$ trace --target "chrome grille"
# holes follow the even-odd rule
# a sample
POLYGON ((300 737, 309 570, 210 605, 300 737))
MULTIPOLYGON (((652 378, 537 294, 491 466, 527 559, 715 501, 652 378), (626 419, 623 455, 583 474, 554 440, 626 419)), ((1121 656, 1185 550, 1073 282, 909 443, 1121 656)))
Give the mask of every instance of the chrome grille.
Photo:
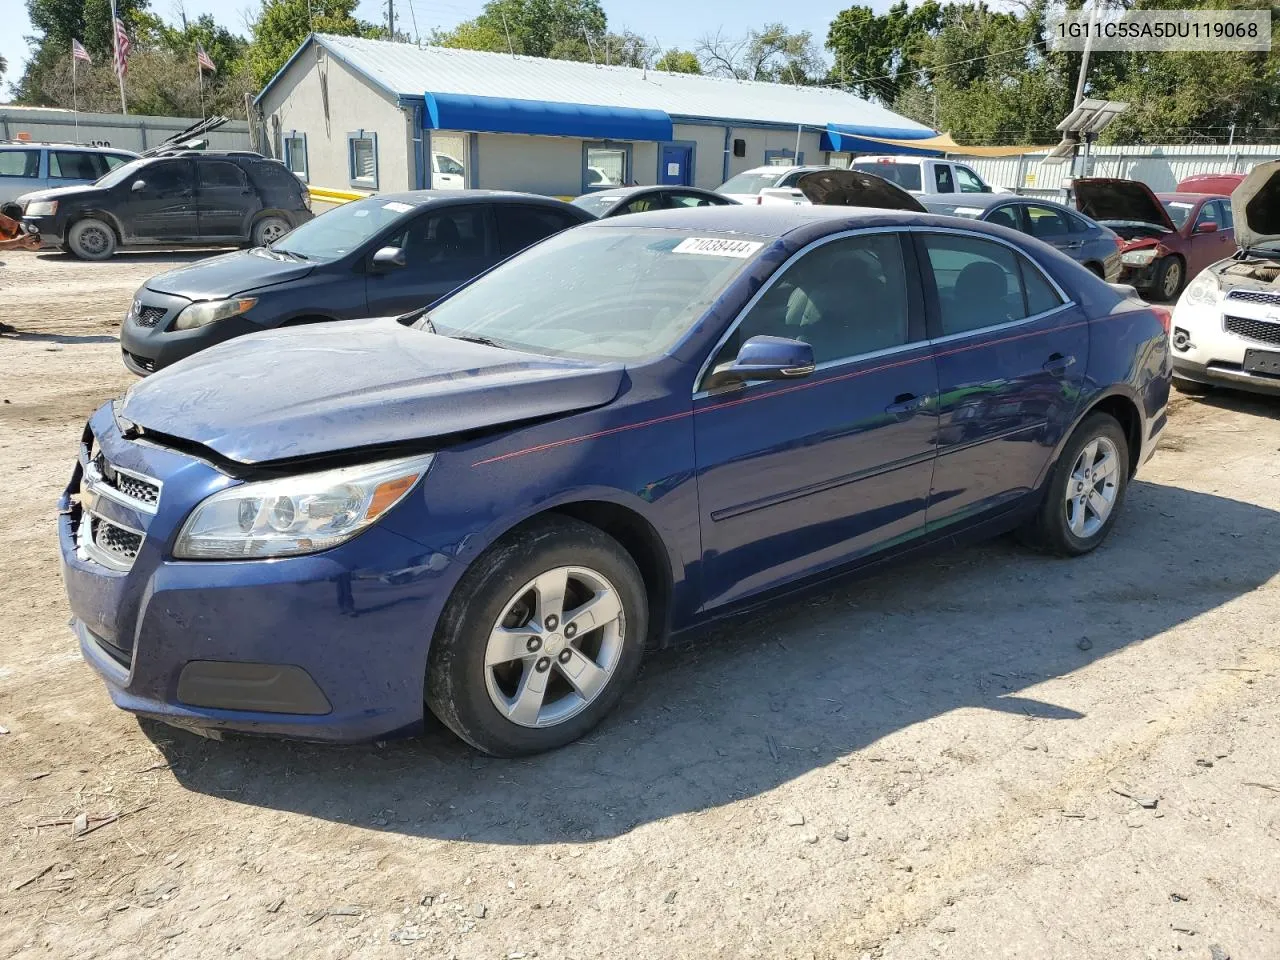
POLYGON ((1280 305, 1280 294, 1257 291, 1241 290, 1232 290, 1227 295, 1227 299, 1257 304, 1280 305))
POLYGON ((143 540, 143 535, 119 526, 104 518, 91 516, 90 521, 92 528, 92 541, 100 549, 130 565, 136 558, 143 540))
POLYGON ((164 307, 143 305, 139 308, 134 319, 136 324, 141 327, 150 328, 155 327, 160 320, 164 317, 167 311, 164 307))
POLYGON ((1280 323, 1226 315, 1223 320, 1226 331, 1241 337, 1258 342, 1272 344, 1280 344, 1280 323))
POLYGON ((86 466, 86 475, 100 493, 110 498, 148 512, 154 512, 159 502, 161 486, 158 482, 131 471, 116 467, 109 463, 101 452, 97 451, 92 454, 86 466))

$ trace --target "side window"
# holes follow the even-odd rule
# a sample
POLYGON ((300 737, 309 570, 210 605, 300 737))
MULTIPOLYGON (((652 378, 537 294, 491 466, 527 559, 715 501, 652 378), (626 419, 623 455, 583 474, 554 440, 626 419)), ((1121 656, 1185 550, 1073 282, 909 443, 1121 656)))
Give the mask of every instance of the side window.
POLYGON ((486 221, 484 208, 479 206, 448 207, 440 212, 418 217, 406 229, 396 242, 404 249, 409 267, 420 268, 432 265, 478 261, 485 257, 488 249, 486 221))
POLYGON ((1071 233, 1089 233, 1092 229, 1092 225, 1080 217, 1067 212, 1066 217, 1068 223, 1068 227, 1071 233))
POLYGON ((79 151, 66 151, 54 150, 49 153, 49 177, 57 179, 95 180, 104 173, 98 155, 79 151))
POLYGON ((1008 247, 982 239, 951 234, 926 234, 923 239, 937 288, 942 336, 960 334, 1020 319, 1047 311, 1061 304, 1061 299, 1035 266, 1008 247))
POLYGON ((698 207, 718 205, 718 201, 701 196, 692 194, 671 193, 667 195, 668 207, 676 209, 691 207, 698 207))
POLYGON ((982 193, 986 191, 983 183, 972 171, 965 167, 957 164, 953 167, 955 175, 955 179, 961 193, 982 193))
POLYGON ((493 207, 497 225, 500 255, 506 257, 519 251, 548 236, 574 225, 579 222, 558 211, 531 206, 499 204, 493 207))
POLYGON ((638 197, 627 204, 619 211, 619 215, 623 214, 638 213, 660 209, 663 207, 660 196, 651 194, 646 196, 638 197))
POLYGON ((831 362, 908 343, 909 335, 907 284, 899 234, 892 233, 876 233, 823 243, 792 264, 754 305, 716 356, 715 365, 733 360, 743 343, 755 336, 768 335, 802 340, 812 345, 816 363, 831 362))
POLYGON ((1230 201, 1217 201, 1221 208, 1221 217, 1222 229, 1226 230, 1234 228, 1233 216, 1230 201))
POLYGON ((199 185, 201 189, 244 189, 248 186, 243 173, 235 163, 228 161, 205 159, 199 159, 196 163, 199 185))
POLYGON ((1203 224, 1212 224, 1221 229, 1219 218, 1219 205, 1217 201, 1208 201, 1202 206, 1201 210, 1196 219, 1193 229, 1198 231, 1203 224))
POLYGON ((171 193, 190 188, 190 171, 188 161, 170 160, 152 164, 139 171, 137 179, 145 180, 148 194, 171 193))
POLYGON ((935 182, 937 193, 950 193, 954 192, 954 187, 952 177, 951 168, 949 164, 942 163, 934 164, 935 182))
POLYGON ((0 177, 16 177, 32 179, 38 175, 40 154, 38 150, 22 150, 0 150, 0 177))
POLYGON ((1018 206, 1014 204, 1005 204, 993 210, 984 217, 985 222, 991 223, 1015 230, 1022 230, 1019 220, 1019 213, 1018 206))
POLYGON ((1046 241, 1058 240, 1066 236, 1071 231, 1066 216, 1063 212, 1050 207, 1028 204, 1025 208, 1027 216, 1028 228, 1030 235, 1046 241))
POLYGON ((284 165, 273 159, 251 159, 245 171, 258 190, 269 195, 269 200, 263 199, 269 205, 282 205, 288 203, 294 203, 305 188, 297 177, 288 171, 284 165))

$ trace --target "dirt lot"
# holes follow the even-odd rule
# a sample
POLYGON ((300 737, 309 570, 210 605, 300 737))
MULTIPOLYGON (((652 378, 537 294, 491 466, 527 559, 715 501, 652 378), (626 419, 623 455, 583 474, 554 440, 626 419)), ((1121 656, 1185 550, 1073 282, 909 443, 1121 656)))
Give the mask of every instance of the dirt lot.
POLYGON ((0 360, 0 475, 8 478, 0 505, 0 812, 0 956, 25 958, 422 957, 865 958, 1280 958, 1280 405, 1233 397, 1178 402, 1167 442, 1135 485, 1108 545, 1079 561, 1042 559, 1006 542, 955 551, 801 600, 716 632, 699 645, 655 655, 617 714, 584 743, 523 763, 481 760, 436 727, 420 740, 339 749, 245 739, 217 743, 138 721, 116 709, 73 645, 57 569, 53 504, 70 471, 75 441, 91 409, 132 382, 118 361, 117 324, 139 282, 185 257, 132 256, 89 266, 55 255, 9 254, 0 271, 0 360), (76 840, 74 819, 83 813, 91 830, 76 840))

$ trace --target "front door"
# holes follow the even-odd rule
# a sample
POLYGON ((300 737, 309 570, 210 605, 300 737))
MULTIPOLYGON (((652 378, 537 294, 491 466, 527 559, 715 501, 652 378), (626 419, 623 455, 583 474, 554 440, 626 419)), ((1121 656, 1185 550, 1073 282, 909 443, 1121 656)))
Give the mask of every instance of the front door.
POLYGON ((174 159, 155 162, 145 167, 131 180, 126 181, 117 188, 125 193, 127 200, 122 206, 126 231, 139 238, 153 240, 189 240, 198 237, 197 217, 195 208, 193 174, 191 161, 186 159, 174 159), (140 181, 143 185, 135 190, 134 186, 140 181))
POLYGON ((938 232, 917 235, 940 391, 938 453, 928 511, 929 528, 955 523, 1010 503, 1034 488, 1055 446, 1074 418, 1084 384, 1089 348, 1089 330, 1085 316, 1077 305, 1066 302, 1040 269, 1010 245, 968 234, 938 232))
POLYGON ((804 380, 756 383, 695 394, 694 408, 704 587, 707 610, 831 567, 922 531, 935 451, 937 377, 927 344, 913 254, 900 233, 882 232, 849 235, 811 247, 765 290, 717 352, 708 370, 731 359, 750 337, 768 335, 804 340, 813 346, 817 370, 804 380))
MULTIPOLYGON (((430 304, 481 272, 497 260, 497 251, 486 205, 475 204, 464 206, 447 206, 435 212, 419 215, 397 234, 382 241, 382 246, 400 247, 404 252, 406 263, 398 267, 376 267, 370 263, 367 272, 366 291, 370 316, 391 316, 430 304)), ((376 249, 367 251, 372 256, 376 249)))
POLYGON ((252 215, 262 208, 261 201, 249 183, 243 170, 235 162, 210 158, 200 158, 196 160, 197 182, 196 202, 200 235, 202 239, 248 239, 252 215))
POLYGON ((662 144, 660 152, 660 171, 659 184, 666 185, 688 186, 693 184, 693 149, 690 145, 674 144, 662 144))
POLYGON ((1206 267, 1233 254, 1235 250, 1234 233, 1229 218, 1229 201, 1211 200, 1203 204, 1193 224, 1190 239, 1190 250, 1185 281, 1190 282, 1206 267))

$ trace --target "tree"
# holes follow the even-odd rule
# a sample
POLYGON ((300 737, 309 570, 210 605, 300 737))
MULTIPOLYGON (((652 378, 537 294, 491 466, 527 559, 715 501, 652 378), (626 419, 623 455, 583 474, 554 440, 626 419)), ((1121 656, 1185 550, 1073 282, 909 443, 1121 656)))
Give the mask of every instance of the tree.
POLYGON ((676 49, 672 49, 665 52, 655 65, 655 69, 674 73, 701 74, 702 69, 697 57, 693 52, 676 49))
POLYGON ((913 9, 901 0, 882 15, 876 16, 869 6, 853 6, 837 14, 830 27, 826 45, 836 56, 831 78, 866 98, 892 104, 913 80, 920 65, 922 49, 941 23, 941 8, 935 0, 928 0, 913 9))
MULTIPOLYGON (((99 0, 27 0, 28 14, 38 36, 29 39, 41 49, 50 43, 61 49, 69 48, 72 39, 79 39, 94 57, 109 56, 113 48, 110 5, 99 0)), ((117 0, 117 14, 131 32, 148 33, 159 25, 159 20, 148 13, 149 0, 117 0)))
POLYGON ((262 6, 251 27, 251 39, 245 57, 253 84, 259 89, 273 77, 311 32, 317 32, 353 36, 376 37, 382 32, 380 28, 353 15, 359 0, 262 0, 262 6))
POLYGON ((704 35, 697 43, 696 54, 705 73, 739 79, 805 84, 814 83, 827 71, 821 55, 815 46, 809 32, 791 33, 782 23, 771 23, 736 40, 724 37, 722 33, 704 35))
POLYGON ((607 20, 599 0, 489 0, 476 18, 459 24, 454 30, 432 34, 432 42, 447 47, 514 53, 537 57, 604 62, 607 20))

